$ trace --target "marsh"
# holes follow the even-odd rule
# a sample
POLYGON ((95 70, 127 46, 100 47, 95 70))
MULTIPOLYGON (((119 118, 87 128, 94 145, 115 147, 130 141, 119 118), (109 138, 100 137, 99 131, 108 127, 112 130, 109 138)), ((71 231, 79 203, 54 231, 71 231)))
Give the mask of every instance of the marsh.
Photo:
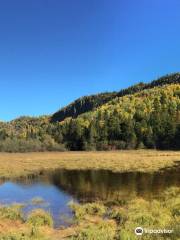
POLYGON ((65 221, 64 217, 69 218, 73 216, 72 211, 68 205, 70 201, 82 203, 101 201, 126 201, 138 197, 142 197, 147 200, 151 200, 160 196, 162 192, 169 187, 180 185, 180 176, 179 172, 180 168, 178 164, 176 167, 168 168, 154 173, 132 172, 113 172, 109 170, 67 170, 63 169, 50 171, 45 171, 37 174, 11 179, 1 181, 0 190, 0 198, 1 204, 6 204, 19 203, 24 204, 23 211, 26 214, 36 208, 42 208, 52 214, 56 228, 62 225, 66 226, 70 224, 65 221))

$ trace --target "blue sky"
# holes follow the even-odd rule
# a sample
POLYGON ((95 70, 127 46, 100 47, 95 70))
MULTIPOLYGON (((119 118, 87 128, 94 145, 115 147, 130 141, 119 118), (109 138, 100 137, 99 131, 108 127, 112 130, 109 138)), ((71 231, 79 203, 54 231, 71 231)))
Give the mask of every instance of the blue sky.
POLYGON ((165 74, 180 71, 180 0, 153 0, 149 1, 143 0, 35 0, 28 1, 19 0, 0 1, 0 103, 0 120, 9 120, 22 115, 34 115, 48 114, 53 112, 77 98, 84 95, 106 91, 118 90, 140 81, 149 81, 165 74))

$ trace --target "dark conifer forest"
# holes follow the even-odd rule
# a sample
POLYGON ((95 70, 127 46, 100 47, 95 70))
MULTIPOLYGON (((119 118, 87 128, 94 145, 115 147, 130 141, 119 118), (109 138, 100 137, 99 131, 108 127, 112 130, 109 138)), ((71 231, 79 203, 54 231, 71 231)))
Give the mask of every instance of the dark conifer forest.
POLYGON ((121 91, 101 93, 96 95, 86 96, 78 99, 50 116, 32 117, 21 117, 9 122, 0 122, 0 151, 7 152, 53 151, 59 151, 72 150, 76 151, 87 150, 107 150, 130 149, 143 149, 180 150, 180 73, 168 75, 148 83, 139 83, 121 91))

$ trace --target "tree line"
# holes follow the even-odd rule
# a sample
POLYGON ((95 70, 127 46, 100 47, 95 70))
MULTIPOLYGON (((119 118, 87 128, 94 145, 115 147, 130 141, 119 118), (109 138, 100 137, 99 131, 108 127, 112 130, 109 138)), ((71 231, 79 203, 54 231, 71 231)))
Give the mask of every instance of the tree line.
MULTIPOLYGON (((76 115, 69 114, 64 120, 64 114, 61 121, 53 120, 53 116, 43 116, 38 118, 26 117, 22 117, 6 123, 1 121, 0 126, 0 151, 13 152, 40 151, 54 151, 77 150, 105 150, 128 149, 140 149, 144 148, 155 149, 175 149, 180 150, 180 90, 179 73, 171 76, 167 76, 149 84, 140 84, 133 86, 121 96, 117 96, 117 94, 112 93, 114 97, 99 94, 97 98, 109 99, 102 104, 98 100, 95 107, 91 110, 88 108, 83 110, 83 113, 76 115)), ((95 96, 92 101, 95 106, 95 96)))
POLYGON ((172 74, 164 76, 160 78, 149 83, 145 83, 141 82, 125 89, 123 89, 117 92, 108 92, 89 96, 85 96, 78 99, 73 102, 67 106, 61 109, 55 113, 51 116, 51 122, 58 122, 62 121, 66 118, 68 117, 72 117, 74 118, 81 114, 86 112, 91 111, 104 104, 112 100, 113 98, 118 97, 122 97, 129 94, 133 94, 137 92, 141 91, 145 89, 149 89, 167 84, 179 84, 180 82, 180 73, 174 73, 176 74, 172 74))

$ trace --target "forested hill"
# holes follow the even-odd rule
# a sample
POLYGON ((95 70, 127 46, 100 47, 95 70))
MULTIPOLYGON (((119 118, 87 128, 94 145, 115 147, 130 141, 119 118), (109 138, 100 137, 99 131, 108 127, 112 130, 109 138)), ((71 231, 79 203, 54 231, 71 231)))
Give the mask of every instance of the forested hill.
POLYGON ((105 93, 94 95, 89 96, 85 96, 76 100, 72 103, 65 107, 59 110, 59 111, 52 115, 51 120, 51 122, 62 121, 66 118, 68 117, 72 117, 74 118, 81 114, 92 110, 95 108, 104 104, 112 99, 117 96, 117 93, 115 92, 111 92, 113 93, 105 93))
POLYGON ((141 83, 128 88, 119 92, 107 93, 100 94, 82 98, 77 100, 66 108, 64 108, 64 115, 61 115, 61 121, 57 121, 59 116, 53 121, 51 116, 43 116, 38 118, 26 117, 22 117, 7 123, 0 121, 0 151, 13 152, 40 151, 84 150, 104 150, 148 148, 153 149, 173 149, 180 150, 180 74, 176 74, 166 76, 148 84, 141 83))
POLYGON ((72 103, 56 112, 56 113, 52 115, 51 120, 51 122, 62 121, 67 117, 71 117, 75 118, 79 115, 86 112, 91 111, 96 108, 110 101, 114 98, 117 97, 121 97, 129 94, 133 94, 137 92, 145 89, 149 89, 157 86, 161 86, 167 84, 180 83, 180 73, 177 73, 169 75, 160 78, 157 80, 155 80, 150 83, 143 83, 141 82, 130 87, 122 90, 118 92, 109 92, 95 95, 87 96, 80 98, 76 100, 72 103))

